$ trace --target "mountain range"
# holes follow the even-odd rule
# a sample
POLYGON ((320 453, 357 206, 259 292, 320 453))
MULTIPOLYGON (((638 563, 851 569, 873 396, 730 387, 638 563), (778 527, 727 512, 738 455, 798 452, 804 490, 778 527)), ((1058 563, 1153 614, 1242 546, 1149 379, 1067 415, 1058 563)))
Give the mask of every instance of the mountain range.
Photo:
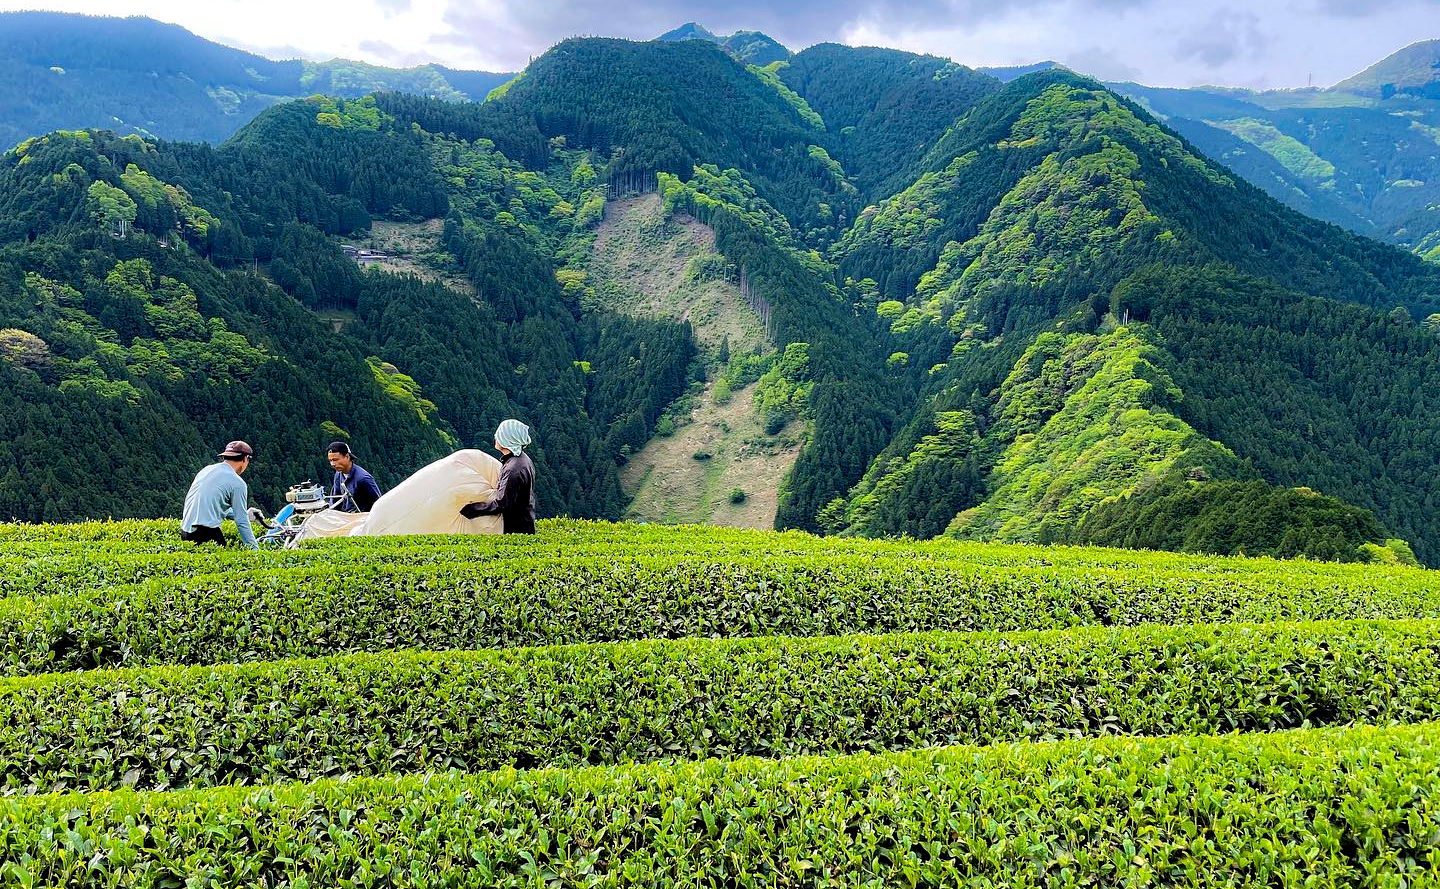
POLYGON ((829 533, 1086 543, 1327 558, 1440 561, 1440 410, 1440 264, 1295 211, 1199 151, 1180 129, 1108 86, 1059 68, 999 79, 941 58, 824 44, 760 66, 713 39, 641 42, 588 38, 562 41, 481 104, 389 91, 359 97, 317 96, 272 105, 218 146, 98 131, 59 131, 21 141, 0 163, 0 516, 42 519, 173 513, 190 475, 223 441, 244 436, 261 452, 250 481, 262 502, 316 469, 324 441, 345 436, 384 485, 454 446, 484 444, 498 419, 515 414, 533 426, 542 513, 763 523, 829 533))
POLYGON ((1236 89, 1160 89, 1131 84, 1110 84, 1111 88, 1139 102, 1200 149, 1289 206, 1357 232, 1411 248, 1431 258, 1440 258, 1440 39, 1410 45, 1359 74, 1329 88, 1256 92, 1236 89))
MULTIPOLYGON (((456 70, 433 64, 395 70, 353 61, 277 61, 207 41, 179 27, 144 18, 117 19, 42 12, 0 13, 0 93, 9 99, 0 114, 0 144, 8 146, 52 130, 98 127, 168 139, 222 142, 262 110, 282 101, 318 94, 349 98, 390 90, 448 99, 481 101, 514 74, 456 70)), ((1106 83, 1109 88, 1136 101, 1208 155, 1290 207, 1354 231, 1440 259, 1440 40, 1417 42, 1333 87, 1259 92, 1228 88, 1167 89, 1131 83, 1106 83)), ((759 31, 741 31, 722 37, 691 21, 658 37, 662 41, 700 40, 716 45, 742 63, 762 67, 784 65, 795 53, 759 31)), ((1003 82, 1060 65, 1048 60, 1030 65, 975 69, 1003 82)))
POLYGON ((283 101, 319 93, 353 98, 377 90, 392 89, 458 100, 481 100, 513 75, 459 71, 432 64, 400 71, 337 58, 329 62, 279 61, 207 41, 178 26, 141 17, 111 18, 44 12, 0 12, 0 94, 6 98, 0 116, 0 142, 8 148, 29 137, 60 129, 95 127, 168 139, 221 142, 266 108, 283 101))

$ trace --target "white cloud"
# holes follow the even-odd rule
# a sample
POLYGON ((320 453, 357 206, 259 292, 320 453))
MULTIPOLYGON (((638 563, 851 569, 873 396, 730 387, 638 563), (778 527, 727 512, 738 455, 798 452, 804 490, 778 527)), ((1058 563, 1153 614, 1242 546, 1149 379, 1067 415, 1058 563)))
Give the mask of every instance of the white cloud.
POLYGON ((281 58, 299 54, 308 59, 353 58, 377 64, 414 64, 416 60, 435 61, 461 68, 505 70, 513 63, 510 48, 479 42, 462 46, 437 44, 437 39, 449 30, 443 22, 452 0, 199 0, 0 0, 0 11, 38 9, 111 16, 145 16, 180 25, 207 39, 281 58), (391 58, 384 49, 393 47, 399 54, 391 58))
POLYGON ((1141 7, 1100 11, 1092 0, 1054 0, 1048 4, 1011 7, 1002 15, 970 21, 881 27, 854 22, 844 36, 847 43, 885 45, 948 56, 970 66, 1003 66, 1053 59, 1103 78, 1122 77, 1151 85, 1186 86, 1209 84, 1263 88, 1303 87, 1311 76, 1319 86, 1342 80, 1417 39, 1440 36, 1440 4, 1433 0, 1393 0, 1378 11, 1363 14, 1334 0, 1291 0, 1287 3, 1257 4, 1153 2, 1141 7))

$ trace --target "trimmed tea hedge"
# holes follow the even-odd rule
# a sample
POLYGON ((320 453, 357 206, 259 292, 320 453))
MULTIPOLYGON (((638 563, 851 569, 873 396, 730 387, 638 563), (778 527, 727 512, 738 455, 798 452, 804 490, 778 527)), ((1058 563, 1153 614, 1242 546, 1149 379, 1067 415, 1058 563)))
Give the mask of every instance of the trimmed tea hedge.
POLYGON ((363 565, 293 568, 154 582, 84 595, 0 601, 0 674, 17 675, 126 665, 227 663, 406 648, 441 650, 687 637, 800 636, 901 632, 1050 629, 1070 626, 1292 620, 1440 618, 1440 589, 1421 583, 1380 594, 1365 586, 1319 586, 1276 578, 1195 577, 1100 569, 974 566, 915 558, 906 561, 853 557, 754 556, 715 560, 677 556, 615 557, 608 558, 508 559, 445 566, 363 565))
POLYGON ((0 597, 77 594, 158 577, 187 577, 266 566, 275 568, 323 564, 411 564, 589 556, 599 558, 637 554, 683 556, 714 559, 767 555, 813 558, 869 558, 890 561, 927 560, 952 565, 1119 570, 1211 582, 1221 577, 1244 578, 1257 582, 1370 588, 1378 592, 1438 584, 1434 573, 1404 568, 1228 558, 1094 548, 1014 546, 940 540, 918 542, 818 538, 794 532, 780 534, 733 529, 612 524, 574 520, 546 520, 536 537, 387 537, 316 541, 297 551, 248 552, 232 548, 193 547, 178 540, 178 523, 157 521, 38 526, 0 524, 0 597))
POLYGON ((172 793, 41 796, 0 802, 0 878, 15 884, 78 887, 403 886, 428 887, 643 886, 647 887, 1236 885, 1413 886, 1429 884, 1440 870, 1440 817, 1434 776, 1440 772, 1440 729, 1428 726, 1210 738, 1112 739, 884 755, 774 761, 751 759, 569 771, 543 770, 172 793))
POLYGON ((440 770, 597 764, 665 758, 749 754, 782 756, 1104 734, 1218 733, 1366 721, 1413 722, 1440 717, 1440 622, 1346 623, 1329 624, 1086 630, 1066 632, 661 642, 435 654, 413 652, 208 668, 160 668, 53 675, 0 682, 0 779, 8 792, 201 785, 440 770))

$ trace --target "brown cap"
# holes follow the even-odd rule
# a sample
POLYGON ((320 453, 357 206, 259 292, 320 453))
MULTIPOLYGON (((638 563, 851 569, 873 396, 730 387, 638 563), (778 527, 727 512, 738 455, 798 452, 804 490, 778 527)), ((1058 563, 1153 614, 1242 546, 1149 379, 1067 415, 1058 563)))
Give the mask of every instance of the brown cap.
POLYGON ((224 458, 247 457, 253 456, 254 452, 249 444, 241 440, 236 440, 230 442, 222 452, 218 456, 224 458))

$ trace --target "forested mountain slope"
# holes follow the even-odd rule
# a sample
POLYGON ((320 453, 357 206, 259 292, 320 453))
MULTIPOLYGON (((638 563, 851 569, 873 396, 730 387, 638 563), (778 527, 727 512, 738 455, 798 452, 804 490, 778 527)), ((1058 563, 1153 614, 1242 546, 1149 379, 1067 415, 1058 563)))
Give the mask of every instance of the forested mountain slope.
POLYGON ((833 152, 868 198, 887 196, 913 179, 913 168, 939 136, 979 99, 1000 88, 1000 82, 945 59, 880 48, 854 48, 833 44, 819 44, 796 55, 778 70, 779 76, 819 114, 831 136, 833 152))
MULTIPOLYGON (((351 98, 382 89, 455 100, 482 100, 512 75, 449 69, 432 63, 403 71, 338 59, 327 62, 275 61, 201 39, 183 29, 144 18, 111 18, 36 12, 0 13, 0 148, 48 131, 91 126, 174 139, 221 142, 265 108, 288 99, 320 94, 351 98)), ((1253 91, 1220 88, 1164 89, 1123 82, 1109 87, 1140 102, 1206 153, 1295 210, 1428 254, 1440 251, 1440 109, 1440 40, 1415 43, 1329 89, 1253 91)), ((828 146, 868 200, 904 186, 913 159, 979 94, 1030 73, 1057 68, 1055 62, 971 71, 952 61, 891 50, 819 44, 796 54, 757 30, 718 36, 693 22, 657 37, 661 41, 699 41, 718 47, 740 63, 765 68, 768 82, 820 103, 813 118, 834 134, 828 146), (861 116, 897 118, 892 126, 867 127, 861 116), (849 79, 855 89, 835 90, 834 85, 849 79)))
POLYGON ((400 71, 336 58, 328 62, 278 61, 204 40, 178 26, 141 17, 113 18, 42 12, 0 12, 0 149, 7 149, 26 138, 58 129, 96 127, 179 140, 223 141, 262 110, 284 100, 318 94, 357 97, 376 90, 392 89, 459 100, 480 100, 512 75, 452 70, 433 64, 400 71))
POLYGON ((95 133, 56 134, 23 145, 0 163, 0 222, 6 418, 37 409, 76 438, 15 432, 0 449, 3 510, 20 518, 165 512, 206 449, 249 428, 278 464, 255 485, 269 491, 319 462, 306 449, 342 429, 390 480, 453 443, 482 444, 501 415, 518 414, 536 429, 543 512, 616 516, 625 506, 617 468, 651 437, 668 406, 703 376, 746 388, 768 426, 809 430, 779 497, 776 525, 846 533, 1097 542, 1350 559, 1406 556, 1405 538, 1426 561, 1440 560, 1440 413, 1429 401, 1440 388, 1440 267, 1292 211, 1205 157, 1135 104, 1069 71, 1040 71, 1003 83, 926 57, 824 46, 768 68, 745 66, 712 43, 574 39, 558 45, 483 106, 390 93, 359 100, 317 98, 273 108, 219 149, 95 133), (609 308, 596 288, 615 275, 591 266, 595 229, 614 198, 658 190, 664 214, 688 214, 713 230, 714 267, 741 292, 775 352, 719 357, 687 324, 609 308), (415 259, 473 284, 473 294, 356 267, 329 240, 389 220, 445 219, 439 248, 415 259), (121 484, 83 473, 78 455, 126 469, 121 484))
POLYGON ((924 172, 910 187, 866 210, 831 252, 843 274, 889 324, 896 348, 932 395, 851 493, 827 508, 821 522, 834 530, 937 533, 944 516, 982 508, 951 531, 1010 539, 1074 540, 1090 506, 1152 489, 1254 477, 1282 485, 1307 485, 1370 509, 1430 555, 1438 542, 1427 516, 1440 489, 1433 460, 1421 458, 1438 434, 1423 401, 1436 384, 1440 340, 1410 319, 1436 312, 1440 271, 1416 258, 1295 214, 1199 155, 1132 105, 1075 74, 1049 72, 1023 77, 983 100, 935 144, 924 172), (1103 364, 1111 393, 1085 407, 1086 382, 1032 403, 1024 424, 1006 413, 1025 374, 1022 354, 1042 331, 1057 330, 1119 352, 1103 364), (1140 352, 1114 338, 1140 321, 1140 352), (1200 459, 1210 440, 1236 459, 1200 459), (1158 406, 1171 418, 1138 436, 1158 406), (1167 425, 1175 431, 1178 451, 1163 444, 1167 425), (1134 414, 1115 409, 1132 397, 1134 414))
MULTIPOLYGON (((519 177, 543 183, 489 150, 399 126, 369 101, 324 100, 280 107, 221 149, 150 142, 102 133, 59 133, 26 143, 3 158, 0 216, 7 245, 0 253, 4 290, 4 444, 0 446, 0 510, 20 518, 154 514, 173 511, 190 475, 224 439, 246 437, 261 451, 251 485, 272 507, 284 485, 317 473, 326 437, 348 437, 382 482, 390 484, 452 447, 482 445, 503 416, 521 414, 545 432, 536 445, 541 497, 551 511, 618 515, 624 506, 614 460, 622 447, 642 445, 663 408, 683 389, 692 348, 683 327, 586 312, 555 276, 553 235, 525 230, 528 215, 521 201, 506 210, 510 228, 480 217, 470 190, 453 183, 485 179, 475 190, 493 202, 489 186, 519 177), (476 302, 441 286, 385 273, 362 273, 321 234, 366 228, 370 211, 411 216, 445 213, 453 200, 445 244, 482 299, 476 302), (337 315, 349 321, 338 334, 326 318, 337 315)), ((562 199, 549 187, 532 210, 546 219, 562 199)), ((566 169, 562 186, 580 204, 585 186, 566 169)))

